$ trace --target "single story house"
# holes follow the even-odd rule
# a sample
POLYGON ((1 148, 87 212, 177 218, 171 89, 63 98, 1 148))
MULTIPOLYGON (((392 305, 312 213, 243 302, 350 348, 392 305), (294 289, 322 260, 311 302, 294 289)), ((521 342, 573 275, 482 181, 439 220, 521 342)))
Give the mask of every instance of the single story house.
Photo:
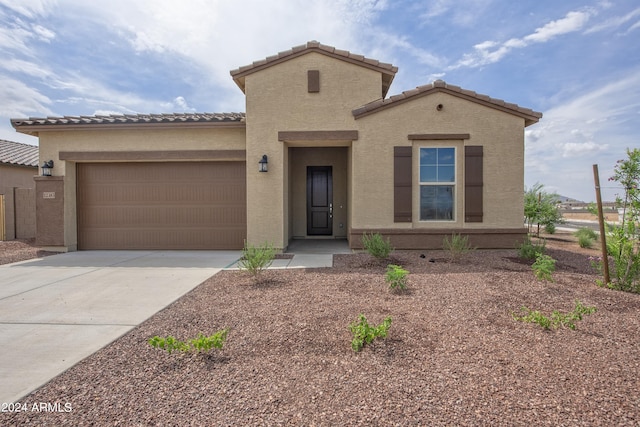
POLYGON ((541 113, 438 81, 387 98, 397 67, 313 41, 229 72, 246 99, 246 113, 156 114, 48 117, 10 120, 16 131, 40 137, 40 162, 53 160, 52 176, 37 176, 37 210, 46 214, 38 225, 37 243, 62 250, 113 249, 239 249, 246 241, 254 245, 268 242, 283 251, 293 239, 347 239, 352 248, 360 248, 362 233, 377 232, 390 238, 396 248, 441 248, 443 237, 457 232, 469 236, 472 244, 485 248, 514 247, 527 234, 523 224, 524 160, 524 128, 539 121, 541 113))
POLYGON ((18 238, 35 238, 36 215, 35 210, 35 187, 34 176, 38 174, 38 146, 14 142, 0 139, 0 240, 12 240, 18 238))

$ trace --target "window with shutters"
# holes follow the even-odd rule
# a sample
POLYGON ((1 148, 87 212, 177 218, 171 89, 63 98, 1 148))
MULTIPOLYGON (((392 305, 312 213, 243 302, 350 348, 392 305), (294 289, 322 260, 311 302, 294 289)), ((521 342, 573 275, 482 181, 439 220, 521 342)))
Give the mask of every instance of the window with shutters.
POLYGON ((456 163, 456 149, 452 147, 421 147, 420 152, 420 168, 419 172, 420 184, 420 221, 455 221, 456 163))

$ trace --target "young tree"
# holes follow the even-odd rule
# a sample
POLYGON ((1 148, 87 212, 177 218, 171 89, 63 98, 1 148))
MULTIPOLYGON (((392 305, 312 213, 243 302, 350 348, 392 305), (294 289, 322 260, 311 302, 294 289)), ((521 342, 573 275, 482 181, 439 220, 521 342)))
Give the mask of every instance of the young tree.
POLYGON ((558 195, 554 193, 548 193, 543 190, 544 184, 536 183, 530 188, 525 190, 524 201, 524 215, 530 232, 532 224, 537 226, 536 234, 539 238, 540 229, 540 225, 550 228, 563 221, 558 204, 558 195))
POLYGON ((627 159, 618 161, 614 169, 614 175, 608 180, 618 182, 624 189, 624 198, 618 196, 616 202, 619 208, 623 208, 622 222, 619 226, 611 229, 607 237, 608 254, 614 258, 614 268, 611 286, 618 289, 640 293, 640 149, 627 150, 627 159))

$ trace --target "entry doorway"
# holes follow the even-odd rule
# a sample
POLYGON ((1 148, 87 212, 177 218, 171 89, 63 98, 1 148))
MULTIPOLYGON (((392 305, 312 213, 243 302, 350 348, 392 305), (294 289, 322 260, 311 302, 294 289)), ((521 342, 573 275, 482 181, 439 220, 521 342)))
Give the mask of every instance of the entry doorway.
POLYGON ((333 235, 333 187, 332 166, 307 166, 307 235, 314 236, 333 235))

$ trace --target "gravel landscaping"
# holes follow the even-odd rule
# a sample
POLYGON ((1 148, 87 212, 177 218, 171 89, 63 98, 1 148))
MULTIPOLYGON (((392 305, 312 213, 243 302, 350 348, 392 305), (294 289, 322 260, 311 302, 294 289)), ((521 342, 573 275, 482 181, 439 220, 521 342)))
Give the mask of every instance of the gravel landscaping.
POLYGON ((12 263, 55 254, 56 253, 43 250, 34 244, 34 239, 23 240, 25 239, 18 239, 20 240, 4 241, 0 241, 0 265, 12 263))
POLYGON ((598 250, 581 249, 573 242, 549 241, 547 253, 558 261, 553 283, 536 280, 529 263, 518 260, 516 250, 486 250, 473 252, 456 262, 449 262, 444 251, 395 251, 390 261, 380 262, 365 254, 335 255, 335 268, 308 270, 269 270, 258 284, 241 272, 224 270, 138 327, 21 400, 29 411, 0 414, 0 425, 74 426, 79 425, 241 425, 300 425, 311 426, 388 425, 554 425, 640 425, 640 310, 640 296, 598 287, 587 256, 598 256, 598 250), (539 325, 515 321, 511 315, 523 306, 551 315, 552 310, 572 311, 576 299, 598 311, 577 323, 577 329, 543 330, 539 325), (149 337, 172 335, 185 341, 200 333, 210 334, 225 327, 231 328, 224 348, 204 354, 165 352, 147 345, 149 337), (349 326, 362 312, 373 325, 391 315, 392 323, 387 339, 375 341, 356 354, 351 348, 349 326), (392 262, 410 271, 407 292, 390 292, 384 278, 386 264, 392 262), (59 411, 32 411, 38 401, 58 405, 59 411))

